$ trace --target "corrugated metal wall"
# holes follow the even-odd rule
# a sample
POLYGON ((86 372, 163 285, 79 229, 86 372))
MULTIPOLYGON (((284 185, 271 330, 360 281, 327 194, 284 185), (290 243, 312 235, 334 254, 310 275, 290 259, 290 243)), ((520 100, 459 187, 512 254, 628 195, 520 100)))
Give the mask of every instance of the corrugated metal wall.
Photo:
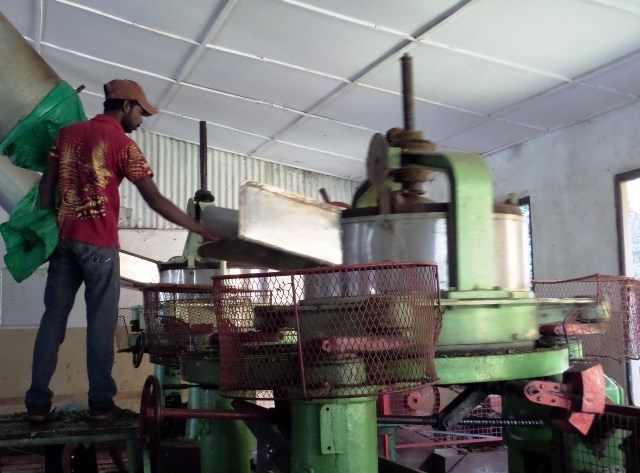
MULTIPOLYGON (((246 180, 258 181, 316 199, 321 200, 319 189, 324 187, 333 201, 350 202, 358 183, 354 181, 316 173, 224 151, 208 149, 208 188, 214 194, 217 206, 238 209, 239 185, 246 180)), ((185 208, 188 200, 200 186, 199 167, 199 149, 198 145, 147 132, 135 131, 131 137, 140 145, 155 174, 154 179, 161 193, 181 208, 185 208)), ((125 221, 121 217, 121 225, 130 228, 152 228, 156 229, 175 228, 176 226, 162 218, 149 208, 133 185, 125 180, 121 187, 121 207, 131 209, 131 218, 125 221)))

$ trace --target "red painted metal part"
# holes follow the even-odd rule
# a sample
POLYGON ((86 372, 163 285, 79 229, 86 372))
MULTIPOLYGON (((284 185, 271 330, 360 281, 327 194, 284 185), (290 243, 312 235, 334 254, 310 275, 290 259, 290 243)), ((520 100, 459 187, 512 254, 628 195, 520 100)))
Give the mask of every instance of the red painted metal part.
POLYGON ((547 324, 539 326, 539 331, 541 335, 552 336, 565 336, 588 335, 600 335, 606 332, 606 327, 603 329, 603 324, 595 323, 558 323, 554 324, 547 324))
POLYGON ((166 408, 161 406, 160 383, 156 377, 151 375, 146 380, 141 397, 140 418, 140 427, 142 438, 148 442, 158 439, 160 434, 160 426, 165 418, 178 419, 195 419, 219 421, 237 420, 250 421, 270 421, 270 413, 266 410, 236 410, 206 409, 166 408))
POLYGON ((605 390, 605 380, 602 366, 598 364, 577 363, 563 373, 563 383, 556 383, 539 380, 530 381, 524 388, 524 395, 532 402, 558 408, 557 414, 552 420, 558 427, 571 432, 576 432, 586 435, 595 421, 596 414, 602 414, 605 410, 606 397, 605 390))
POLYGON ((570 410, 573 402, 569 391, 570 387, 557 383, 546 381, 535 380, 528 383, 525 387, 525 396, 530 400, 536 403, 570 410))
POLYGON ((217 420, 232 420, 255 421, 267 421, 270 417, 266 412, 242 411, 235 411, 216 409, 197 409, 175 408, 168 408, 160 407, 161 418, 186 419, 217 420))

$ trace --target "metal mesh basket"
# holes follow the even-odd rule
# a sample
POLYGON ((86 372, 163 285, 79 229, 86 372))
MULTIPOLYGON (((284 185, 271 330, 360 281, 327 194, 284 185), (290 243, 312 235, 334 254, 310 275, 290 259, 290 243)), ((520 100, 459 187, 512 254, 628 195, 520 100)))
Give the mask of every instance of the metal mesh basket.
POLYGON ((130 344, 130 336, 132 333, 131 328, 132 312, 133 308, 118 308, 118 318, 115 335, 118 352, 129 351, 131 347, 130 344))
POLYGON ((144 312, 147 349, 151 357, 175 357, 186 352, 193 352, 206 351, 210 349, 211 336, 215 333, 216 323, 212 302, 212 288, 208 285, 189 285, 156 284, 143 287, 144 312))
POLYGON ((350 266, 286 272, 214 277, 214 302, 218 321, 221 364, 220 393, 227 396, 243 398, 300 399, 368 396, 430 384, 437 381, 434 364, 435 346, 441 323, 437 268, 434 264, 394 263, 390 264, 350 266))
POLYGON ((640 299, 640 281, 629 277, 594 275, 583 278, 559 281, 534 281, 534 291, 537 298, 591 298, 594 303, 575 309, 568 313, 563 324, 563 332, 567 338, 578 338, 582 345, 582 358, 601 357, 621 360, 640 359, 640 324, 638 314, 640 299))

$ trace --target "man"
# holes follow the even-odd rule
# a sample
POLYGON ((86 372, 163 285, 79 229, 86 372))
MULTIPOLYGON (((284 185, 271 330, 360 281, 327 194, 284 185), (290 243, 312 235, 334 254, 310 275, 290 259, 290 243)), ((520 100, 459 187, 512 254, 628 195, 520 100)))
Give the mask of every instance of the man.
POLYGON ((89 382, 89 417, 95 421, 103 421, 116 416, 121 410, 112 402, 117 390, 111 374, 114 358, 114 342, 120 286, 119 265, 118 215, 120 206, 119 185, 124 177, 134 184, 151 208, 170 221, 211 240, 219 240, 219 235, 203 226, 160 194, 152 178, 152 172, 138 145, 126 135, 139 127, 144 117, 157 113, 157 109, 149 103, 141 86, 130 80, 113 80, 104 85, 105 98, 104 112, 90 120, 72 125, 61 130, 52 148, 39 187, 41 208, 57 208, 59 243, 50 258, 44 298, 45 308, 34 347, 31 386, 24 399, 32 424, 48 421, 53 397, 49 384, 56 368, 58 351, 65 335, 67 320, 80 285, 84 282, 87 311, 87 367, 89 382))

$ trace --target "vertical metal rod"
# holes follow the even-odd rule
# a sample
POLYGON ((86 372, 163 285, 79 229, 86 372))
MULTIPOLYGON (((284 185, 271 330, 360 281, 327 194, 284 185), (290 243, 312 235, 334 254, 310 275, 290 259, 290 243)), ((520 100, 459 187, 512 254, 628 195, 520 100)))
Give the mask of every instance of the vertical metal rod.
POLYGON ((298 341, 297 345, 298 351, 298 361, 299 371, 301 380, 303 395, 305 399, 307 397, 306 386, 306 379, 304 362, 304 358, 302 350, 302 345, 300 325, 300 316, 298 302, 296 295, 295 275, 293 273, 291 276, 291 286, 296 329, 298 336, 298 341))
POLYGON ((413 85, 412 60, 411 56, 406 53, 401 57, 402 71, 402 86, 403 102, 404 124, 405 130, 412 131, 415 129, 414 116, 414 106, 413 102, 414 98, 413 85))
POLYGON ((199 121, 200 141, 199 155, 200 161, 200 190, 207 190, 208 173, 207 166, 207 128, 206 121, 199 121))

